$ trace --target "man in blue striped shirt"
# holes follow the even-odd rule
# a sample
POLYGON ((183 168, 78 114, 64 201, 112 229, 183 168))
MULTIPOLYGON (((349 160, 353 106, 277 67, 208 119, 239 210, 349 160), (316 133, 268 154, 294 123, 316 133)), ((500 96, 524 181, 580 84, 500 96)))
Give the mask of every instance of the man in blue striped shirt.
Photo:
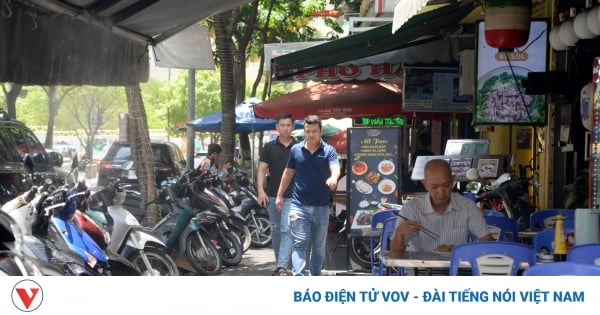
POLYGON ((390 246, 390 250, 402 252, 407 251, 434 251, 440 246, 449 248, 454 245, 468 242, 470 234, 480 241, 490 241, 494 240, 488 229, 484 219, 479 209, 473 201, 453 191, 454 180, 449 163, 442 159, 428 161, 424 168, 425 179, 423 183, 427 193, 409 201, 402 207, 402 214, 406 219, 398 218, 396 228, 390 246), (439 235, 439 238, 425 231, 429 230, 439 235))

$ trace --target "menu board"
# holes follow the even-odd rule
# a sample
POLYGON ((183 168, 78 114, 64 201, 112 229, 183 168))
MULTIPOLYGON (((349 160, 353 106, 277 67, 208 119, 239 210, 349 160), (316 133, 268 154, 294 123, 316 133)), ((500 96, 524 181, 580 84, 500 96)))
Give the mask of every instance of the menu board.
POLYGON ((386 128, 348 128, 347 192, 349 196, 347 209, 349 209, 348 218, 351 230, 371 228, 371 218, 374 213, 382 210, 379 204, 386 203, 401 204, 401 162, 399 153, 401 142, 401 129, 397 127, 390 127, 386 128))
POLYGON ((476 125, 482 125, 499 124, 546 125, 546 104, 544 95, 526 95, 522 80, 527 79, 529 72, 545 72, 547 67, 548 41, 548 20, 531 20, 529 39, 525 45, 515 48, 513 52, 500 51, 486 43, 485 36, 485 21, 480 21, 477 26, 477 47, 475 112, 472 122, 476 125))

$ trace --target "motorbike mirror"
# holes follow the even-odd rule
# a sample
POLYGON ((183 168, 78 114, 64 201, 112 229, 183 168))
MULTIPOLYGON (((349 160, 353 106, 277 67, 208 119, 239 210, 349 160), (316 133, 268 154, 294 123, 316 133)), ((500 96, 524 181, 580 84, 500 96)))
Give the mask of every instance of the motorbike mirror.
POLYGON ((466 178, 470 180, 474 180, 479 179, 479 171, 475 168, 470 168, 466 173, 466 178))

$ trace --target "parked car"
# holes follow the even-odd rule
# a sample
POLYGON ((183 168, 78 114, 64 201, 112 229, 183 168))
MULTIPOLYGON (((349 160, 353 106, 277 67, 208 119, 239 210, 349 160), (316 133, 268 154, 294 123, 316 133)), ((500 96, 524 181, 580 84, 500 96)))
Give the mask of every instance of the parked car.
MULTIPOLYGON (((98 173, 98 186, 101 187, 106 185, 110 180, 118 178, 123 182, 130 183, 135 187, 138 183, 137 177, 134 171, 123 172, 123 165, 132 161, 130 143, 123 141, 117 141, 113 143, 100 163, 98 173)), ((169 142, 163 142, 151 141, 151 147, 154 160, 156 181, 157 185, 162 181, 169 177, 181 175, 186 166, 185 158, 179 147, 175 143, 169 142)))
POLYGON ((64 182, 62 177, 69 172, 59 169, 63 162, 62 156, 56 152, 47 152, 42 145, 37 137, 29 128, 19 121, 11 119, 6 111, 0 109, 0 204, 4 204, 32 186, 42 184, 44 176, 51 178, 56 185, 60 185, 64 182), (29 174, 25 169, 23 161, 27 155, 31 156, 34 164, 33 174, 29 174))

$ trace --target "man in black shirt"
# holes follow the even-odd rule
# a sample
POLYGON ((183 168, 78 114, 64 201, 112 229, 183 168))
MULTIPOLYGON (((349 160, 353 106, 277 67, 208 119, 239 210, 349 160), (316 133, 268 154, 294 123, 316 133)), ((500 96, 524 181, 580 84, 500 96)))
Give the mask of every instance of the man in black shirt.
POLYGON ((291 114, 280 114, 277 119, 276 128, 280 135, 274 140, 265 145, 260 154, 257 176, 258 202, 268 210, 271 223, 272 246, 274 250, 277 268, 273 274, 278 276, 289 275, 287 268, 289 264, 292 250, 293 241, 290 233, 288 216, 291 202, 292 185, 289 186, 284 195, 284 201, 281 213, 277 208, 275 202, 276 197, 282 175, 287 163, 291 147, 297 142, 291 137, 291 133, 294 127, 294 122, 291 114), (266 189, 265 193, 265 178, 267 178, 266 189))

